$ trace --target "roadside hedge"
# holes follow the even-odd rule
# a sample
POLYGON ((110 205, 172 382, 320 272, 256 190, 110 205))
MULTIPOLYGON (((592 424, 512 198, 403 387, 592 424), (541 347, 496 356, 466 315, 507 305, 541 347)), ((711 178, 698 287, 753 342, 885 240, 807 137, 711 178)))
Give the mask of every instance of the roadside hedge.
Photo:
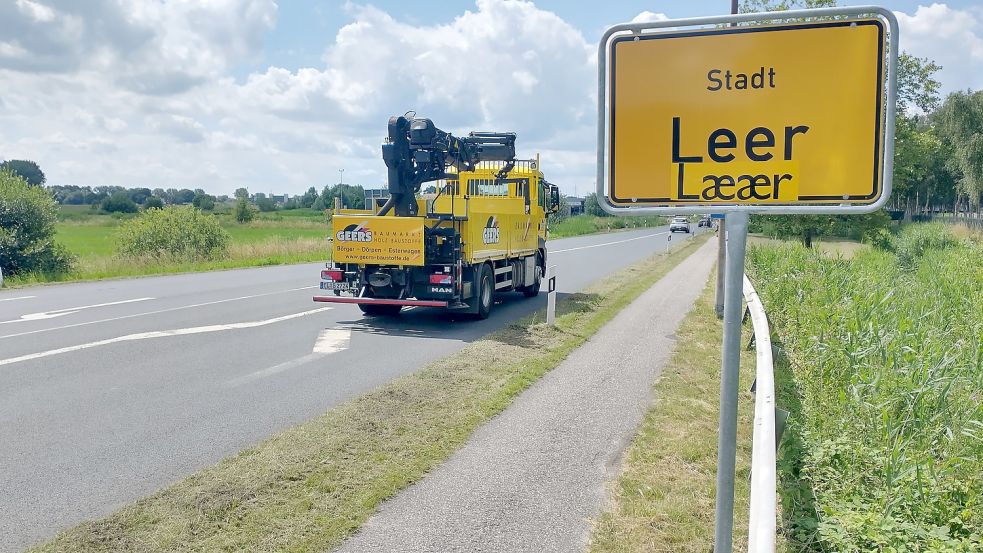
POLYGON ((220 226, 214 216, 208 215, 191 206, 168 206, 161 209, 146 210, 133 219, 123 223, 120 228, 117 241, 117 254, 126 257, 138 257, 163 258, 176 261, 198 261, 214 259, 227 253, 231 236, 220 226))
POLYGON ((27 273, 59 274, 71 270, 75 258, 65 248, 53 241, 57 216, 57 206, 55 201, 45 189, 39 186, 31 186, 21 177, 8 170, 0 170, 0 269, 5 276, 27 273))

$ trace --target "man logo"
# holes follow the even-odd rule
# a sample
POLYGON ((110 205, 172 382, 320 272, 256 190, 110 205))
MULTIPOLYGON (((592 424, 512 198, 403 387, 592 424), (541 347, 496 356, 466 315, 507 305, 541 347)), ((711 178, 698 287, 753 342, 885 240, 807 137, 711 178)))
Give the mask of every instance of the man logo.
POLYGON ((495 216, 490 216, 483 231, 482 239, 484 244, 495 244, 499 243, 500 237, 500 233, 497 220, 495 216))
POLYGON ((336 233, 336 239, 345 242, 372 242, 372 231, 366 226, 367 222, 363 222, 360 224, 353 224, 346 227, 342 230, 336 233))

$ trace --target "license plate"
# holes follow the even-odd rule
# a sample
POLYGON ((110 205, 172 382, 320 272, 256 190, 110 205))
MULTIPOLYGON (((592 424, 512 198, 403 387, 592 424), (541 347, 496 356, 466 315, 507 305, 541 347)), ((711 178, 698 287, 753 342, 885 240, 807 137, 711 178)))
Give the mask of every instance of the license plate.
POLYGON ((320 281, 320 290, 351 290, 352 288, 351 284, 347 282, 325 281, 320 281))

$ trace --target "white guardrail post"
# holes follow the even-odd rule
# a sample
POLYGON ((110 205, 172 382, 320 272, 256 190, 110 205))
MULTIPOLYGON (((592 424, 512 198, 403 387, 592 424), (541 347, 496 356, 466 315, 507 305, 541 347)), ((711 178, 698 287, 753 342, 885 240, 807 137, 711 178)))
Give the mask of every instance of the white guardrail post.
POLYGON ((748 547, 748 553, 774 553, 776 549, 777 515, 776 438, 776 411, 772 347, 767 317, 762 304, 750 280, 745 274, 743 281, 743 293, 753 325, 756 355, 755 401, 751 469, 748 547))
POLYGON ((547 279, 548 287, 546 323, 552 326, 555 325, 556 293, 556 265, 552 265, 547 267, 547 279))

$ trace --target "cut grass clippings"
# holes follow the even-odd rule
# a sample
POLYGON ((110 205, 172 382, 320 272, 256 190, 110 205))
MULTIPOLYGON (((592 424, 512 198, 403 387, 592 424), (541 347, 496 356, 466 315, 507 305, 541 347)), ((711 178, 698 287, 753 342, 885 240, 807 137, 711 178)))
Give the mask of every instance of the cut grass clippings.
POLYGON ((558 301, 556 329, 544 324, 542 311, 523 318, 410 375, 398 379, 240 453, 122 509, 104 519, 83 523, 32 549, 36 552, 113 551, 326 551, 340 544, 374 512, 381 502, 422 477, 463 445, 476 428, 506 408, 520 392, 562 361, 624 307, 705 242, 706 236, 695 238, 668 255, 658 255, 607 278, 584 292, 558 301))
MULTIPOLYGON (((713 298, 715 278, 711 277, 707 287, 677 332, 677 341, 673 356, 654 386, 654 403, 626 453, 622 473, 613 489, 612 503, 595 524, 589 550, 593 553, 629 552, 704 553, 711 551, 713 546, 722 324, 715 316, 713 298)), ((753 377, 755 364, 753 351, 742 351, 738 421, 736 479, 734 519, 734 551, 746 551, 750 460, 754 397, 748 392, 753 377)))

